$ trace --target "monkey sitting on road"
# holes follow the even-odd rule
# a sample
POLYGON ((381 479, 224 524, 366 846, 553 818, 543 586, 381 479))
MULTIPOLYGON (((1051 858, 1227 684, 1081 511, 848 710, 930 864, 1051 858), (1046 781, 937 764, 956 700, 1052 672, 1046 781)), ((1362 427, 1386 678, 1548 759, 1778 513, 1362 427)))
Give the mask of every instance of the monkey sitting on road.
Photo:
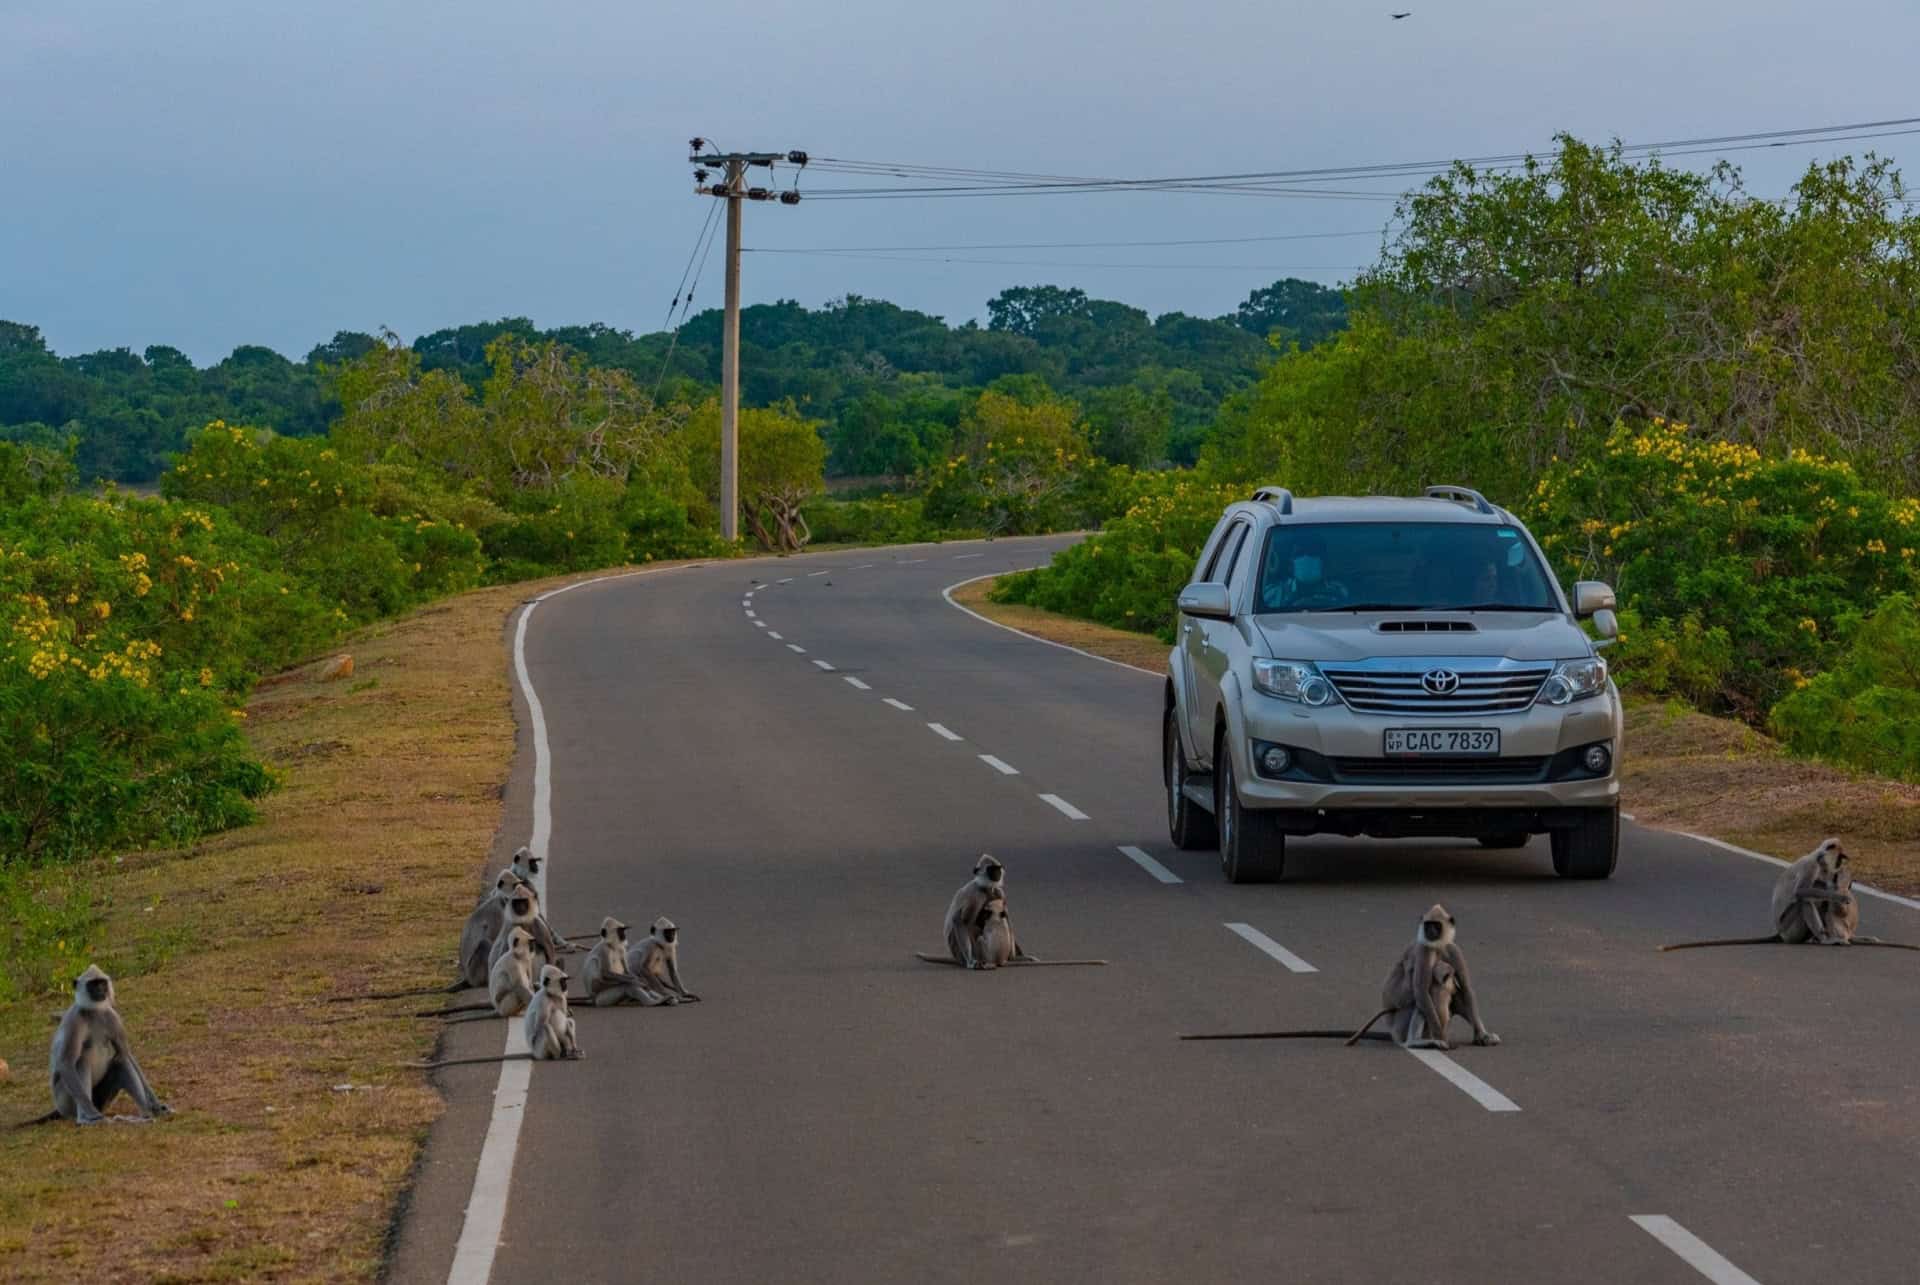
POLYGON ((1179 1036, 1186 1041, 1338 1038, 1350 1045, 1363 1038, 1394 1042, 1406 1048, 1450 1049, 1445 1033, 1456 1005, 1472 1026, 1476 1045, 1499 1045, 1500 1037, 1489 1031, 1481 1020, 1463 954, 1455 940, 1455 919, 1438 903, 1423 916, 1415 938, 1397 960, 1382 990, 1382 1008, 1353 1034, 1335 1030, 1301 1030, 1179 1036), (1369 1030, 1382 1016, 1391 1016, 1388 1033, 1376 1033, 1369 1030))
POLYGON ((981 911, 975 926, 975 954, 981 968, 990 969, 1005 965, 1014 959, 1018 946, 1007 914, 1004 896, 989 901, 981 911))
POLYGON ((647 987, 629 966, 628 925, 610 916, 604 919, 597 943, 588 955, 582 970, 587 1002, 599 1008, 622 1003, 656 1006, 679 1003, 678 995, 662 995, 647 987))
POLYGON ((531 884, 521 882, 508 893, 498 912, 496 931, 487 961, 488 972, 507 950, 509 932, 516 927, 526 930, 549 961, 558 960, 561 948, 541 914, 538 894, 531 884))
POLYGON ((158 1100, 134 1056, 126 1030, 115 1006, 112 977, 92 964, 75 981, 73 1002, 63 1017, 53 1039, 49 1062, 53 1110, 25 1124, 38 1124, 64 1118, 86 1126, 108 1121, 142 1123, 171 1113, 170 1107, 158 1100), (144 1114, 138 1117, 105 1116, 102 1111, 124 1090, 144 1114))
POLYGON ((1027 953, 1014 936, 1006 911, 1003 864, 990 855, 984 854, 975 863, 973 878, 959 889, 951 900, 945 919, 944 931, 949 954, 945 956, 916 952, 916 958, 929 963, 956 965, 971 970, 984 968, 981 938, 982 930, 993 920, 1002 923, 1009 952, 1006 964, 1039 966, 1105 965, 1105 960, 1041 960, 1027 953), (987 915, 989 906, 997 903, 998 913, 987 915))
POLYGON ((1778 944, 1869 945, 1913 950, 1920 948, 1857 934, 1859 912, 1848 855, 1837 838, 1828 838, 1807 854, 1787 866, 1777 879, 1771 896, 1775 933, 1764 937, 1697 941, 1660 946, 1661 951, 1737 945, 1778 944))
POLYGON ((509 948, 495 963, 490 971, 489 988, 493 1011, 505 1019, 521 1015, 531 1003, 537 987, 536 973, 550 962, 525 929, 515 927, 509 934, 509 948))
POLYGON ((405 1069, 434 1070, 450 1067, 498 1063, 523 1060, 578 1060, 585 1056, 578 1046, 575 1022, 571 1015, 566 992, 569 977, 560 967, 550 964, 542 966, 539 987, 525 1012, 523 1029, 530 1052, 483 1057, 399 1064, 405 1069))
POLYGON ((677 925, 663 914, 653 921, 649 935, 638 944, 628 947, 626 956, 629 970, 649 989, 687 1002, 698 1002, 700 997, 685 988, 680 978, 677 963, 677 925))
POLYGON ((1381 1017, 1390 1015, 1390 1035, 1401 1047, 1448 1049, 1446 1030, 1456 1003, 1473 1028, 1473 1042, 1478 1045, 1498 1045, 1501 1039, 1487 1029, 1478 1013, 1464 957, 1455 940, 1455 918, 1438 902, 1423 916, 1415 939, 1396 962, 1382 990, 1382 1008, 1347 1041, 1356 1042, 1381 1017))

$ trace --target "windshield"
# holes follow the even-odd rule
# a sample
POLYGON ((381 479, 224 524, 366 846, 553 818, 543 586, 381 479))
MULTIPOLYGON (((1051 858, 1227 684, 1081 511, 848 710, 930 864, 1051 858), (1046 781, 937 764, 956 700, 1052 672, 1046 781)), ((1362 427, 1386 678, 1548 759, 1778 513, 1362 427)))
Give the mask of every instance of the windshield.
POLYGON ((1257 613, 1377 610, 1467 610, 1560 611, 1547 574, 1520 533, 1512 527, 1452 522, 1284 524, 1269 531, 1259 567, 1257 613))

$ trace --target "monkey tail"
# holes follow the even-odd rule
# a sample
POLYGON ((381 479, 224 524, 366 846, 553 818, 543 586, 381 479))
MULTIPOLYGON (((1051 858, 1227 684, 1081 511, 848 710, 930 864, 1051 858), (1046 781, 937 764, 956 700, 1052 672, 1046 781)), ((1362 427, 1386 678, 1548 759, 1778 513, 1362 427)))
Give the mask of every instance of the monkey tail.
POLYGON ((960 966, 958 961, 954 959, 949 955, 934 955, 916 951, 916 958, 929 963, 952 966, 960 966))
POLYGON ((407 998, 416 998, 452 994, 464 990, 473 989, 462 979, 445 986, 415 989, 396 992, 385 992, 327 997, 325 1003, 352 1003, 380 1001, 407 998))
POLYGON ((1857 936, 1852 939, 1852 944, 1920 951, 1920 946, 1886 940, 1875 937, 1857 936))
POLYGON ((470 1004, 451 1006, 435 1010, 428 1010, 416 1012, 413 1016, 418 1017, 441 1017, 464 1013, 474 1013, 479 1012, 492 1013, 496 1011, 491 1003, 484 1004, 470 1004))
POLYGON ((1390 1008, 1384 1008, 1368 1019, 1366 1023, 1346 1040, 1347 1045, 1352 1045, 1368 1034, 1375 1022, 1394 1011, 1390 1008))
POLYGON ((63 1118, 58 1110, 51 1110, 43 1115, 14 1124, 12 1128, 16 1130, 29 1128, 58 1121, 63 1118))
POLYGON ((398 1069, 421 1070, 431 1070, 468 1065, 495 1064, 519 1060, 535 1060, 530 1053, 515 1053, 495 1056, 446 1060, 434 1062, 415 1062, 394 1064, 398 1069))
POLYGON ((1185 1035, 1177 1037, 1183 1041, 1265 1040, 1304 1039, 1336 1039, 1343 1040, 1350 1044, 1364 1035, 1366 1039, 1383 1041, 1390 1038, 1384 1033, 1363 1033, 1351 1035, 1345 1029, 1318 1029, 1314 1030, 1301 1030, 1185 1035))
POLYGON ((1108 961, 1100 959, 1041 959, 1030 956, 1022 957, 1016 956, 1009 961, 1010 967, 1015 965, 1024 967, 1043 966, 1106 966, 1108 961))
POLYGON ((1746 945, 1773 944, 1786 944, 1778 934, 1768 936, 1737 939, 1718 939, 1663 945, 1658 948, 1662 952, 1698 948, 1746 945))

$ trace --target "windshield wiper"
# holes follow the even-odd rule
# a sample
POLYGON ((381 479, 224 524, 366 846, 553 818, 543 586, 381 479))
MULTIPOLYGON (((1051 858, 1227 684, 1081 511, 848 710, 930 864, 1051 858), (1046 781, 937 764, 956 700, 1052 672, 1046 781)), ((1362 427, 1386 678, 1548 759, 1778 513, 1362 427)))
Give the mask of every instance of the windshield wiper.
POLYGON ((1537 612, 1557 613, 1558 608, 1544 605, 1484 602, 1470 604, 1430 608, 1434 610, 1474 612, 1481 611, 1537 612))

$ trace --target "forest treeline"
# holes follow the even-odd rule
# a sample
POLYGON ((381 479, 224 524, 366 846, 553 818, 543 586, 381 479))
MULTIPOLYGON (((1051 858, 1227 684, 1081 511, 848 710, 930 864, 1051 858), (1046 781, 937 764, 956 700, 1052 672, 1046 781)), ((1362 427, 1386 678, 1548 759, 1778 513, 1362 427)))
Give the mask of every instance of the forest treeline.
MULTIPOLYGON (((950 326, 939 317, 852 295, 815 310, 790 301, 742 309, 742 398, 750 406, 790 403, 822 425, 832 474, 906 476, 944 454, 975 393, 1003 376, 1027 377, 1079 402, 1105 458, 1137 466, 1191 462, 1221 400, 1252 385, 1279 345, 1310 347, 1343 327, 1347 308, 1341 292, 1287 278, 1255 291, 1228 317, 1161 316, 1055 285, 1011 288, 988 302, 988 323, 950 326)), ((147 484, 158 477, 192 430, 211 421, 265 425, 292 437, 321 434, 342 411, 329 374, 375 349, 380 336, 342 331, 297 361, 251 344, 202 369, 173 347, 120 348, 61 358, 25 321, 0 321, 0 440, 57 448, 72 440, 81 478, 147 484)), ((491 373, 486 347, 504 334, 525 342, 558 341, 599 369, 623 372, 663 403, 695 403, 718 387, 721 314, 712 309, 692 316, 678 333, 639 334, 600 324, 542 329, 526 318, 505 318, 435 331, 412 342, 424 370, 455 372, 476 394, 491 373)))

